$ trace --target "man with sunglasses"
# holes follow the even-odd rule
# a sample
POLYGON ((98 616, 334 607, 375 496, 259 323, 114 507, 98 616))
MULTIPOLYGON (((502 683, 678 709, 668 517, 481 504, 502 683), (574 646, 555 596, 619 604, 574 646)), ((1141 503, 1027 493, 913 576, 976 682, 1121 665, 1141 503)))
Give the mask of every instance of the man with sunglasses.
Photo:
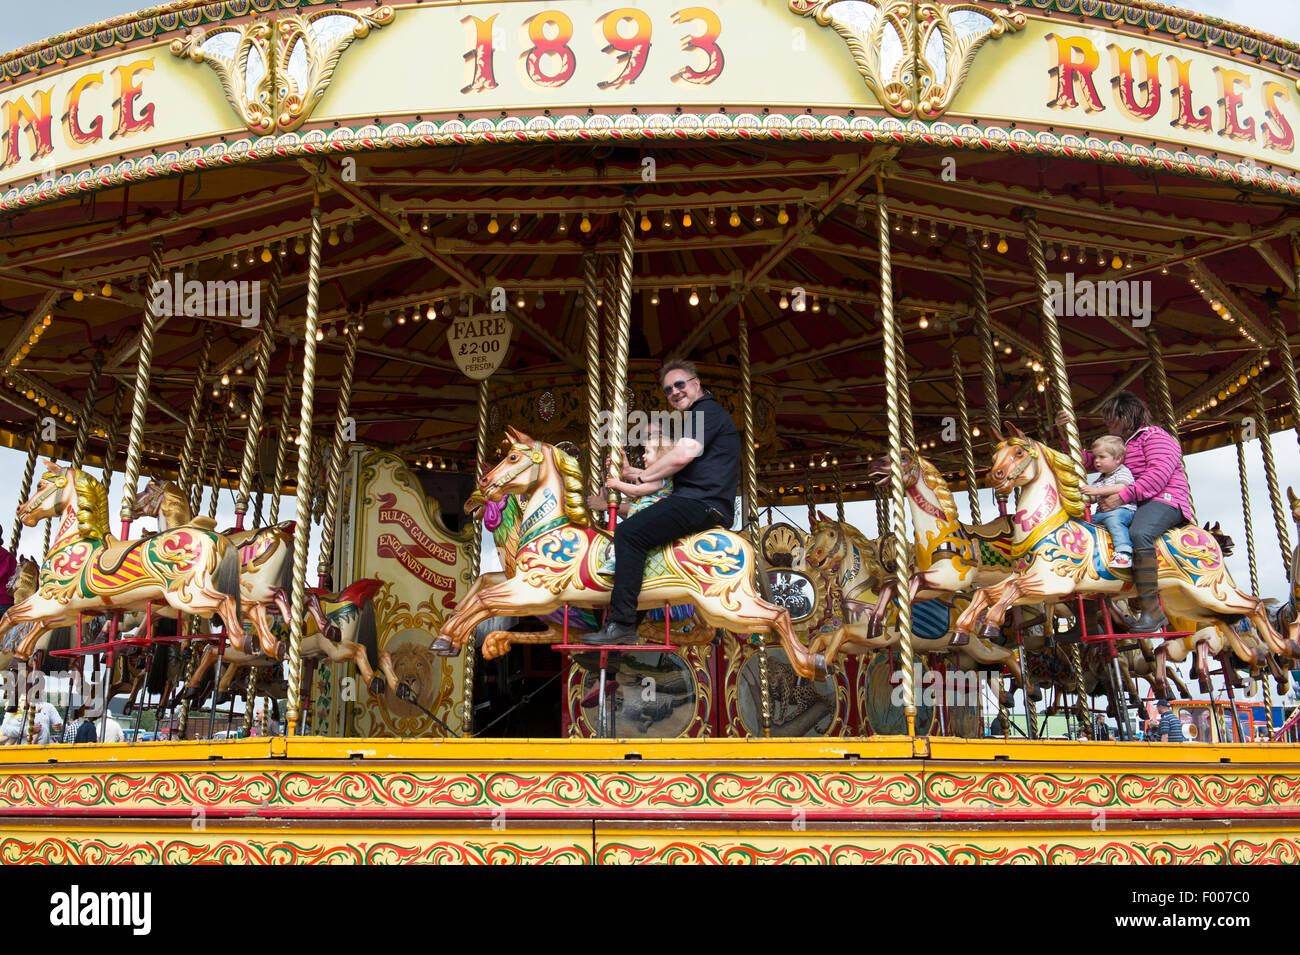
POLYGON ((703 389, 694 363, 672 359, 661 368, 658 376, 668 403, 682 419, 682 436, 669 451, 645 469, 623 464, 622 480, 635 484, 673 478, 673 491, 668 497, 632 515, 617 526, 614 541, 616 564, 608 618, 604 628, 585 637, 583 642, 596 645, 636 643, 637 605, 648 552, 676 540, 718 526, 731 527, 740 469, 740 437, 733 421, 714 397, 703 389))

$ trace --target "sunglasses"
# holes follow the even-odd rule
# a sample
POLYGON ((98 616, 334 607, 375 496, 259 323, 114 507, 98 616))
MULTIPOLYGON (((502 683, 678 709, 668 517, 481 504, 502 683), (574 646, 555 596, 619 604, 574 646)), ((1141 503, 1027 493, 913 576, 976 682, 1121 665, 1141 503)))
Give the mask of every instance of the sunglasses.
POLYGON ((672 394, 674 390, 679 390, 684 391, 688 381, 695 380, 697 376, 692 376, 692 378, 677 381, 663 387, 663 393, 667 396, 672 394))

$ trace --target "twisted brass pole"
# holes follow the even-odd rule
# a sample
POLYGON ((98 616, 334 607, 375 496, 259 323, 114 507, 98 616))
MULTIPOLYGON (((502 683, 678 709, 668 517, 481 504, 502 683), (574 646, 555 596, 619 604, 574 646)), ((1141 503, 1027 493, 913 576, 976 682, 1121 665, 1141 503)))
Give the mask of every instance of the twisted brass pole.
POLYGON ((908 450, 914 455, 919 454, 915 438, 914 423, 911 407, 910 389, 904 335, 901 321, 896 319, 894 324, 899 378, 903 385, 898 390, 902 432, 903 448, 908 450))
POLYGON ((1249 377, 1249 387, 1256 418, 1257 432, 1260 438, 1266 478, 1278 542, 1281 554, 1283 567, 1289 567, 1291 556, 1291 548, 1286 520, 1286 510, 1281 494, 1271 439, 1270 426, 1258 377, 1249 377))
POLYGON ((217 441, 217 428, 209 421, 205 427, 203 442, 193 476, 191 491, 191 512, 197 514, 202 510, 203 500, 208 471, 208 465, 215 452, 217 441))
POLYGON ((235 500, 235 527, 242 530, 248 508, 254 469, 260 444, 270 361, 275 348, 275 327, 278 316, 279 299, 283 268, 283 258, 273 255, 270 281, 267 293, 266 313, 261 319, 262 324, 255 361, 254 385, 250 398, 247 427, 235 500))
POLYGON ((353 325, 346 330, 347 340, 344 352, 344 363, 340 379, 335 424, 325 491, 325 500, 322 519, 318 570, 320 586, 324 587, 333 570, 335 526, 350 404, 356 357, 360 334, 353 325))
POLYGON ((961 362, 955 342, 952 342, 953 356, 952 375, 958 415, 957 422, 961 437, 963 462, 971 522, 975 524, 981 523, 981 516, 973 448, 973 438, 970 427, 967 398, 961 362))
POLYGON ((832 466, 832 479, 835 484, 837 521, 841 523, 846 523, 845 502, 843 490, 843 479, 838 465, 832 466))
POLYGON ((1024 210, 1027 243, 1039 299, 1039 308, 1042 324, 1042 337, 1047 350, 1052 382, 1055 392, 1057 409, 1065 413, 1065 431, 1067 447, 1073 470, 1077 473, 1080 484, 1086 483, 1086 475, 1083 471, 1083 452, 1064 357, 1057 318, 1054 311, 1039 227, 1034 210, 1024 210))
MULTIPOLYGON (((630 335, 634 243, 636 223, 635 204, 629 197, 621 210, 621 227, 618 270, 617 309, 613 337, 607 340, 613 343, 613 361, 611 371, 610 405, 614 426, 620 437, 611 443, 608 454, 607 474, 610 479, 621 477, 621 455, 627 423, 627 389, 630 335)), ((612 510, 618 505, 618 493, 610 489, 606 497, 612 510)))
POLYGON ((217 429, 212 477, 211 481, 212 495, 208 507, 208 517, 215 519, 219 504, 219 495, 228 452, 227 442, 228 430, 228 414, 223 414, 217 429))
MULTIPOLYGON (((1149 357, 1149 366, 1154 384, 1158 415, 1163 419, 1160 423, 1175 439, 1179 439, 1176 415, 1174 411, 1163 353, 1162 345, 1153 325, 1148 325, 1145 330, 1144 335, 1149 357)), ((1195 507, 1190 488, 1190 479, 1187 473, 1185 460, 1180 457, 1180 467, 1183 471, 1185 481, 1188 487, 1188 498, 1192 513, 1192 520, 1196 520, 1195 507)))
MULTIPOLYGON (((18 507, 25 503, 30 495, 39 448, 40 428, 40 421, 39 416, 34 423, 28 442, 28 450, 24 473, 20 488, 18 507)), ((17 555, 18 543, 23 524, 20 517, 16 516, 14 522, 10 538, 9 549, 12 554, 17 555)))
POLYGON ((103 480, 106 498, 111 498, 111 485, 117 457, 117 445, 120 437, 121 421, 127 392, 125 386, 120 382, 114 392, 114 398, 109 427, 106 434, 103 480))
POLYGON ((185 432, 178 464, 178 479, 181 490, 192 499, 192 484, 194 479, 196 460, 196 444, 200 430, 200 419, 203 407, 206 379, 209 369, 214 331, 212 324, 206 324, 192 391, 185 432))
POLYGON ((981 251, 972 233, 969 229, 966 237, 972 289, 976 336, 980 350, 980 367, 984 396, 985 417, 991 427, 1000 430, 1002 426, 996 376, 996 360, 992 339, 991 317, 989 313, 984 268, 981 251))
POLYGON ((874 500, 876 512, 877 531, 883 545, 883 539, 890 533, 890 526, 888 505, 881 489, 877 488, 876 495, 874 500))
POLYGON ((296 494, 298 513, 295 530, 289 647, 284 669, 288 688, 286 735, 293 736, 297 728, 301 696, 301 644, 303 633, 303 612, 305 600, 307 548, 310 528, 311 499, 313 486, 307 443, 310 439, 313 419, 316 354, 316 332, 318 328, 321 250, 321 207, 317 196, 311 211, 310 251, 304 341, 303 368, 299 433, 304 442, 298 457, 296 494))
POLYGON ((1256 552, 1253 528, 1253 519, 1250 502, 1249 485, 1243 442, 1240 430, 1238 429, 1235 442, 1240 492, 1243 509, 1243 516, 1251 589, 1251 593, 1257 596, 1260 592, 1256 558, 1256 552))
POLYGON ((282 395, 279 421, 276 436, 277 445, 271 492, 272 495, 268 522, 271 526, 277 523, 282 493, 286 476, 287 459, 291 443, 288 437, 292 410, 293 356, 291 350, 285 373, 285 383, 282 395))
MULTIPOLYGON (((741 469, 745 527, 750 533, 754 548, 756 564, 755 571, 760 580, 759 592, 763 593, 767 588, 767 582, 761 578, 765 571, 759 549, 756 506, 757 476, 749 331, 743 301, 738 304, 738 347, 740 363, 742 422, 741 469)), ((771 699, 769 663, 767 649, 767 634, 756 635, 759 676, 761 729, 765 737, 771 736, 771 699)))
MULTIPOLYGON (((476 453, 474 471, 475 482, 483 473, 487 452, 488 435, 489 381, 485 379, 479 382, 476 422, 476 453)), ((476 659, 476 647, 472 639, 466 648, 463 672, 463 692, 462 733, 466 736, 473 735, 473 706, 476 659)), ((471 520, 472 535, 469 550, 469 559, 471 578, 475 577, 481 572, 482 518, 484 511, 480 509, 477 517, 471 520)))
MULTIPOLYGON (((1266 296, 1270 326, 1274 341, 1274 348, 1281 362, 1282 376, 1291 406, 1293 425, 1300 440, 1300 383, 1297 379, 1297 372, 1286 326, 1280 310, 1280 296, 1270 290, 1266 296)), ((1296 269, 1297 285, 1297 294, 1300 294, 1300 265, 1296 269)))
POLYGON ((600 341, 600 314, 596 301, 598 294, 598 273, 596 255, 591 251, 584 253, 582 262, 584 275, 583 303, 585 320, 584 353, 587 375, 586 392, 588 426, 587 489, 589 495, 599 494, 604 484, 602 478, 604 457, 601 446, 601 427, 602 395, 600 341))
POLYGON ((258 668, 254 666, 249 668, 245 710, 242 728, 244 738, 249 737, 251 729, 256 697, 256 688, 258 668))
MULTIPOLYGON (((159 317, 154 296, 151 295, 141 326, 136 375, 124 476, 124 488, 120 514, 122 525, 121 539, 127 539, 133 518, 143 441, 154 340, 159 317)), ((151 243, 147 288, 152 289, 161 280, 163 243, 161 238, 155 238, 151 243)))
POLYGON ((82 467, 89 437, 90 424, 94 413, 96 399, 105 356, 102 347, 96 349, 92 362, 89 376, 86 383, 86 391, 77 425, 77 430, 70 464, 72 468, 78 469, 82 467))
MULTIPOLYGON (((905 367, 899 344, 900 338, 894 310, 888 203, 882 179, 877 175, 877 205, 878 251, 880 258, 880 300, 885 366, 892 516, 896 555, 906 554, 907 507, 902 465, 904 403, 901 394, 908 384, 901 378, 905 367)), ((903 677, 902 684, 907 736, 914 736, 916 731, 916 699, 911 600, 908 588, 900 585, 896 597, 903 677)))

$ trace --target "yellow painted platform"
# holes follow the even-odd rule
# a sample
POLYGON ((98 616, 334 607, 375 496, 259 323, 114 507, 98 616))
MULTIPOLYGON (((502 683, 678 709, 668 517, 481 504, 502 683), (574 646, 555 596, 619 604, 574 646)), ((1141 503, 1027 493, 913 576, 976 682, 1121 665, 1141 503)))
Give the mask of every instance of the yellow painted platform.
POLYGON ((1297 861, 1300 856, 1300 745, 1221 745, 875 738, 860 740, 674 740, 670 741, 282 739, 8 748, 0 752, 0 858, 7 862, 563 862, 596 863, 692 862, 1157 863, 1297 861))

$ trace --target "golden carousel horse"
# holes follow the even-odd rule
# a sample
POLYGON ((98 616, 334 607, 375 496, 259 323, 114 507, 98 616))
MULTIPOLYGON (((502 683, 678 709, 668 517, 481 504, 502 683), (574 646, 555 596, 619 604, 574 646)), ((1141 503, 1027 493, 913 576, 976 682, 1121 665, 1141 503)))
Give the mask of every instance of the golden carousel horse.
POLYGON ((206 617, 219 616, 228 633, 240 633, 238 554, 226 539, 215 533, 191 525, 133 541, 118 541, 109 534, 105 491, 102 484, 87 473, 49 461, 33 495, 18 508, 18 517, 29 527, 44 517, 54 517, 59 528, 43 563, 36 592, 11 607, 0 620, 0 637, 17 624, 33 621, 37 623, 13 651, 16 658, 26 662, 47 632, 54 627, 75 625, 80 612, 105 613, 110 609, 143 610, 152 602, 166 605, 176 612, 206 617))
MULTIPOLYGON (((362 578, 337 594, 316 592, 316 596, 327 621, 341 639, 335 640, 324 636, 312 615, 305 616, 301 650, 302 659, 320 658, 332 663, 350 662, 356 665, 362 680, 373 694, 380 695, 399 686, 400 681, 394 670, 392 659, 387 652, 378 650, 378 636, 373 599, 384 583, 374 578, 362 578), (370 661, 372 654, 377 661, 377 668, 372 668, 370 661)), ((266 668, 279 662, 269 655, 228 647, 221 659, 230 666, 223 671, 218 693, 223 694, 230 690, 238 673, 250 666, 266 668)), ((217 660, 217 648, 209 644, 179 698, 193 700, 202 696, 205 679, 217 660)), ((284 617, 269 615, 270 624, 283 641, 288 641, 289 634, 284 617)))
MULTIPOLYGON (((997 442, 988 481, 1000 495, 1019 490, 1010 554, 1016 565, 1016 573, 1002 582, 978 589, 956 625, 963 634, 974 635, 985 613, 984 633, 998 631, 1010 606, 1055 601, 1077 594, 1132 596, 1132 583, 1109 569, 1110 539, 1104 528, 1081 521, 1085 510, 1072 460, 1025 436, 1015 425, 1008 425, 1009 437, 993 433, 997 442)), ((1168 608, 1185 618, 1213 625, 1227 617, 1246 616, 1272 652, 1293 658, 1300 657, 1300 643, 1279 636, 1269 620, 1262 600, 1236 588, 1226 567, 1218 540, 1210 531, 1192 524, 1167 531, 1157 543, 1160 588, 1168 608)), ((1234 628, 1223 628, 1236 654, 1253 666, 1261 665, 1267 655, 1234 636, 1234 628)))
MULTIPOLYGON (((295 522, 288 521, 261 528, 239 531, 228 530, 222 534, 238 551, 241 610, 261 640, 268 639, 272 629, 266 613, 274 608, 287 618, 289 611, 286 593, 292 583, 292 556, 295 522)), ((208 517, 193 515, 188 498, 175 483, 154 477, 135 497, 134 517, 156 517, 161 531, 188 525, 215 532, 215 521, 208 517)), ((283 658, 284 645, 262 642, 262 653, 283 658)))
MULTIPOLYGON (((544 616, 564 607, 594 608, 608 605, 611 584, 598 572, 609 545, 610 536, 592 527, 585 506, 581 468, 568 454, 508 427, 509 446, 502 460, 478 481, 485 500, 498 503, 507 494, 523 495, 518 551, 504 573, 482 574, 472 586, 432 647, 436 653, 454 653, 464 646, 479 622, 496 616, 544 616)), ((798 639, 786 610, 760 599, 754 587, 755 554, 749 540, 718 527, 683 539, 650 555, 639 600, 642 609, 690 603, 706 628, 720 627, 736 634, 770 630, 778 635, 792 665, 801 676, 823 680, 826 674, 823 657, 809 652, 798 639)))

